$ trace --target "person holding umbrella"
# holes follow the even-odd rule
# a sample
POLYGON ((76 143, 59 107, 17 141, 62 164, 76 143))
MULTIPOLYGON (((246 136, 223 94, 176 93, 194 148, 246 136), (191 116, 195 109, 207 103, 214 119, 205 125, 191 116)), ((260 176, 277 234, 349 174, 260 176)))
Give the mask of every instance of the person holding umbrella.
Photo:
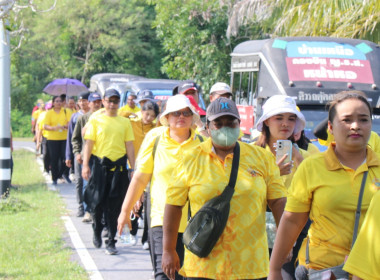
POLYGON ((44 120, 44 129, 48 131, 47 138, 47 145, 50 157, 51 163, 51 169, 53 185, 57 185, 57 179, 63 177, 68 183, 71 180, 68 177, 68 170, 65 164, 65 154, 67 134, 68 123, 71 117, 71 111, 66 109, 62 108, 62 99, 58 96, 54 96, 52 100, 53 108, 47 112, 44 120))

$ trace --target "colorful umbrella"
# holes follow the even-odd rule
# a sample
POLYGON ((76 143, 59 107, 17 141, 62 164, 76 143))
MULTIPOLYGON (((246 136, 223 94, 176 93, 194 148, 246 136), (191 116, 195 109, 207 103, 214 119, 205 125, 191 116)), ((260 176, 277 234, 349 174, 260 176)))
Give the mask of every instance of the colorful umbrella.
POLYGON ((88 92, 88 88, 82 83, 78 80, 74 79, 65 78, 61 79, 56 79, 49 83, 43 90, 44 92, 54 96, 58 96, 62 94, 66 94, 68 96, 77 96, 81 94, 82 93, 88 92))

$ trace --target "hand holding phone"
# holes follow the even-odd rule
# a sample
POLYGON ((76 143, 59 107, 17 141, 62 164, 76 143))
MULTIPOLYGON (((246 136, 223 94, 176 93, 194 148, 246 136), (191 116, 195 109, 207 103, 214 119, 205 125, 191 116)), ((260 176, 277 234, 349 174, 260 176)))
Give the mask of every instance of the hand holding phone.
POLYGON ((281 176, 284 175, 291 173, 292 163, 292 142, 289 140, 277 140, 276 147, 276 162, 280 168, 280 172, 281 176))

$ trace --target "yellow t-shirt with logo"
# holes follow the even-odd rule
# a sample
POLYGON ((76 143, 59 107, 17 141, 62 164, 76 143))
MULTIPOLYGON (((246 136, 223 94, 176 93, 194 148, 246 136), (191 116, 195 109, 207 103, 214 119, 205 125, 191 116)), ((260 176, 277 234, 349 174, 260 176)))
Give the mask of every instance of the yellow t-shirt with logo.
POLYGON ((344 267, 344 270, 363 279, 380 280, 380 240, 379 236, 380 230, 380 221, 379 217, 380 209, 380 191, 377 191, 371 202, 354 246, 344 267))
MULTIPOLYGON (((150 190, 151 200, 151 227, 162 226, 163 224, 163 220, 166 196, 166 189, 172 179, 173 170, 178 170, 177 166, 179 161, 183 158, 184 152, 200 144, 200 139, 196 135, 193 129, 189 138, 182 143, 178 143, 169 136, 169 127, 159 127, 153 129, 147 134, 139 151, 136 162, 136 169, 143 173, 152 174, 150 190), (158 135, 161 135, 156 150, 153 160, 153 149, 155 140, 158 135)), ((188 207, 184 206, 182 212, 182 217, 179 231, 183 232, 187 224, 188 207)))
MULTIPOLYGON (((68 109, 61 108, 60 112, 56 113, 54 109, 52 109, 48 110, 43 121, 44 125, 55 126, 59 125, 63 126, 67 125, 70 120, 72 113, 71 115, 71 110, 66 110, 68 109)), ((47 140, 66 140, 67 138, 67 129, 63 129, 59 131, 48 131, 47 134, 47 140)))
MULTIPOLYGON (((260 147, 240 142, 240 160, 238 174, 234 194, 231 200, 230 212, 226 227, 215 246, 207 258, 200 258, 186 249, 184 264, 180 273, 186 277, 196 277, 216 279, 254 279, 266 277, 269 271, 269 255, 267 241, 265 218, 268 199, 277 199, 286 196, 286 191, 273 155, 260 147)), ((177 163, 167 191, 166 204, 181 206, 185 204, 189 198, 192 216, 209 200, 222 193, 228 183, 232 166, 232 154, 228 155, 223 163, 213 151, 213 148, 210 138, 195 149, 188 151, 184 159, 177 163)))
POLYGON ((111 161, 115 161, 127 154, 126 151, 125 142, 132 141, 134 140, 134 136, 132 128, 129 119, 119 116, 111 117, 104 114, 97 114, 97 116, 90 119, 86 126, 86 131, 84 137, 85 140, 91 140, 95 142, 94 147, 93 154, 99 158, 108 157, 111 161))
MULTIPOLYGON (((288 190, 288 196, 285 210, 289 212, 310 212, 309 216, 312 221, 308 234, 310 241, 310 267, 318 270, 342 264, 350 251, 353 233, 358 198, 364 171, 369 170, 364 191, 361 210, 362 215, 360 221, 362 221, 375 191, 372 186, 380 177, 380 161, 372 150, 368 147, 366 162, 359 166, 356 171, 341 164, 335 154, 334 149, 335 144, 331 144, 327 151, 312 156, 303 161, 299 167, 288 190)), ((305 266, 306 242, 306 237, 298 254, 300 264, 305 266)))

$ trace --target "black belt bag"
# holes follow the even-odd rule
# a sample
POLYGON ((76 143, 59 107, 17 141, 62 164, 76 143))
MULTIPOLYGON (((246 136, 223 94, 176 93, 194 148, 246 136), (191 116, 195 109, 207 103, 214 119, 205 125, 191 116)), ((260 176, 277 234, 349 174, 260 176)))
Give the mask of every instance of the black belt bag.
POLYGON ((230 179, 222 194, 213 198, 204 204, 200 210, 190 219, 183 235, 183 242, 187 249, 196 255, 201 258, 207 257, 212 250, 224 230, 229 216, 230 206, 230 201, 233 195, 236 182, 239 164, 240 150, 239 143, 236 142, 231 170, 230 179))

